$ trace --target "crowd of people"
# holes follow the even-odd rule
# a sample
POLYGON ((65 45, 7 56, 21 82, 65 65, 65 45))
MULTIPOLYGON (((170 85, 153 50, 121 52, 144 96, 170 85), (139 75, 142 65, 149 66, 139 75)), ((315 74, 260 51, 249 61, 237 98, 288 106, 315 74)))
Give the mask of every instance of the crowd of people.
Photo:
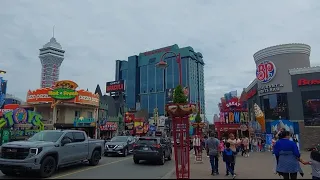
MULTIPOLYGON (((205 149, 210 160, 211 168, 211 175, 219 175, 219 157, 221 156, 226 168, 226 176, 231 175, 234 179, 237 175, 235 172, 237 154, 240 154, 244 157, 249 157, 250 152, 259 152, 265 150, 265 143, 264 139, 258 138, 250 138, 248 137, 236 138, 234 134, 230 133, 228 138, 217 139, 216 135, 213 133, 208 137, 200 138, 199 136, 195 136, 190 143, 192 144, 196 155, 198 155, 205 149)), ((297 140, 293 137, 290 132, 283 129, 281 129, 272 141, 272 145, 271 149, 275 160, 274 172, 284 178, 282 179, 297 179, 298 174, 304 175, 300 164, 307 165, 311 165, 312 171, 312 179, 320 179, 320 145, 311 152, 309 161, 303 160, 300 156, 300 151, 297 144, 297 140)))

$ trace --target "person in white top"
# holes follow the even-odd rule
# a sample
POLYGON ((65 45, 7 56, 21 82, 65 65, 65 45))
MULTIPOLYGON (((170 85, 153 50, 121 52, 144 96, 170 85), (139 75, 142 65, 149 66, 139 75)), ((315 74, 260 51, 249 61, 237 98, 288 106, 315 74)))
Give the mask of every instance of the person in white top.
POLYGON ((195 135, 193 139, 193 143, 195 154, 196 155, 198 155, 200 152, 201 141, 199 137, 197 136, 199 135, 195 135))

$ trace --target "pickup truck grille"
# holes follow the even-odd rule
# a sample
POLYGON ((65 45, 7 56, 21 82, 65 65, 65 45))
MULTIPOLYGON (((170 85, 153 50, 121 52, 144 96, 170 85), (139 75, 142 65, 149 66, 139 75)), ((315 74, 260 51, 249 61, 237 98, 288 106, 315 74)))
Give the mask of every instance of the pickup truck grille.
POLYGON ((29 148, 16 148, 2 147, 1 158, 6 159, 21 159, 21 160, 26 158, 29 154, 29 148))

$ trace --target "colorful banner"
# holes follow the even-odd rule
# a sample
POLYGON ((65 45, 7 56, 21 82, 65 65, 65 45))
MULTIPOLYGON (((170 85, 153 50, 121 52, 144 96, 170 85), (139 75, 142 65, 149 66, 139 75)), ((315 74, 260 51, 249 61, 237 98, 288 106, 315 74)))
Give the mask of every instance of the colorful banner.
MULTIPOLYGON (((42 88, 33 91, 29 90, 27 94, 27 97, 26 102, 30 104, 31 104, 52 103, 54 100, 53 98, 49 96, 49 91, 51 91, 54 89, 50 88, 42 88)), ((95 106, 99 106, 99 96, 98 94, 94 94, 88 91, 83 90, 79 90, 77 91, 78 95, 73 99, 64 101, 64 102, 68 102, 73 103, 90 105, 95 106)))
POLYGON ((115 122, 106 122, 106 124, 102 126, 100 126, 100 130, 103 131, 116 131, 118 127, 118 124, 115 122))

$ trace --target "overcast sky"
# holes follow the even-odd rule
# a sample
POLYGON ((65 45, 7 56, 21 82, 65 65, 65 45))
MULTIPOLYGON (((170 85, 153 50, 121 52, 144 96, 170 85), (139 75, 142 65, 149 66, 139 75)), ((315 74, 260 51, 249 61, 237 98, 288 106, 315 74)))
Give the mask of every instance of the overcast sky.
POLYGON ((177 44, 181 47, 190 46, 202 53, 205 63, 205 85, 207 118, 211 120, 214 113, 218 112, 217 104, 224 93, 233 90, 238 90, 240 94, 243 87, 247 87, 255 75, 255 64, 252 57, 255 52, 269 46, 288 43, 305 43, 311 46, 311 61, 312 65, 320 64, 320 26, 319 22, 320 14, 320 0, 314 0, 235 0, 231 1, 227 0, 138 0, 134 1, 124 0, 57 0, 53 1, 37 0, 0 0, 0 68, 7 71, 5 77, 8 81, 8 92, 20 98, 25 99, 27 90, 39 88, 40 84, 41 64, 38 56, 40 48, 52 38, 52 28, 55 24, 55 37, 66 52, 64 61, 60 70, 60 79, 70 79, 78 83, 79 87, 93 91, 98 83, 104 89, 105 82, 114 80, 115 59, 127 59, 128 56, 170 45, 177 44))

